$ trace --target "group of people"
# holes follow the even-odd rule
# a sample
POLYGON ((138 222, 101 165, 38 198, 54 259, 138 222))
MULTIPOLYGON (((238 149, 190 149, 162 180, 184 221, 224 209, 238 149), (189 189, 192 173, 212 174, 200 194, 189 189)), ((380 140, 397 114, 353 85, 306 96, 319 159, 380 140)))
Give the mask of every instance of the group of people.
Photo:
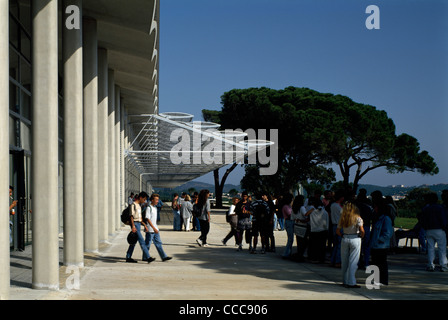
MULTIPOLYGON (((249 253, 257 253, 257 247, 260 239, 261 253, 276 252, 274 231, 277 227, 277 221, 287 234, 287 244, 281 257, 301 262, 307 260, 314 263, 325 263, 327 250, 330 250, 330 266, 342 269, 342 283, 345 287, 358 288, 355 275, 358 268, 365 268, 371 265, 378 267, 380 274, 378 285, 389 285, 388 264, 387 257, 391 249, 396 243, 394 224, 397 212, 395 206, 379 191, 372 192, 369 200, 366 189, 361 189, 357 195, 350 191, 325 191, 323 196, 318 192, 309 198, 299 195, 286 194, 277 198, 265 192, 256 192, 254 200, 247 192, 242 192, 241 199, 235 196, 225 218, 230 226, 230 231, 221 242, 225 245, 233 237, 238 251, 242 251, 243 239, 249 246, 249 253), (293 253, 294 238, 296 240, 297 252, 293 253)), ((448 200, 448 190, 442 196, 444 205, 438 203, 438 198, 436 194, 427 195, 427 203, 418 217, 420 229, 425 231, 428 250, 428 271, 434 271, 435 246, 437 242, 439 256, 440 271, 448 271, 446 253, 448 220, 447 216, 448 200)), ((191 197, 187 194, 174 195, 172 206, 174 217, 173 230, 181 230, 182 223, 186 231, 190 230, 190 220, 194 229, 202 232, 196 241, 199 246, 208 246, 207 238, 210 228, 210 217, 211 209, 208 190, 202 190, 191 197)), ((149 256, 149 243, 154 242, 163 261, 171 259, 164 253, 156 224, 158 195, 150 196, 142 192, 132 204, 134 217, 131 231, 139 233, 138 240, 143 250, 143 260, 150 262, 155 260, 149 256), (147 234, 145 240, 139 231, 143 225, 147 234), (139 210, 149 211, 143 219, 139 210), (150 204, 141 207, 149 197, 150 204)), ((133 246, 130 245, 126 261, 131 262, 133 246)))
POLYGON ((171 206, 173 211, 173 231, 181 231, 184 226, 184 231, 190 231, 191 227, 190 225, 192 222, 192 230, 199 231, 202 233, 196 241, 199 246, 208 247, 207 238, 210 228, 210 222, 211 206, 209 198, 210 194, 210 190, 204 189, 199 192, 196 192, 191 196, 183 192, 180 197, 177 193, 174 194, 171 206))
POLYGON ((243 241, 243 236, 246 243, 249 244, 249 252, 253 254, 257 252, 258 241, 260 238, 261 246, 261 253, 271 252, 275 252, 274 221, 274 216, 276 216, 276 206, 273 200, 268 193, 260 192, 255 195, 256 199, 253 201, 247 192, 243 192, 241 198, 233 197, 232 204, 227 214, 227 222, 230 224, 231 230, 221 242, 225 245, 233 236, 238 247, 238 251, 242 251, 243 241))

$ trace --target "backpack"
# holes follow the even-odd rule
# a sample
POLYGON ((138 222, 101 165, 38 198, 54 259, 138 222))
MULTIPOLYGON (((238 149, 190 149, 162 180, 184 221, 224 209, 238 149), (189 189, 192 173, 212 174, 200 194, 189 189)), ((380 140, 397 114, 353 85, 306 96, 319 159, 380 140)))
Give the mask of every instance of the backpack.
POLYGON ((131 215, 130 206, 132 205, 130 205, 127 207, 122 211, 121 218, 122 223, 126 225, 130 225, 131 223, 131 215))
POLYGON ((198 204, 194 204, 193 207, 193 211, 192 209, 193 216, 199 218, 202 214, 202 209, 198 204))

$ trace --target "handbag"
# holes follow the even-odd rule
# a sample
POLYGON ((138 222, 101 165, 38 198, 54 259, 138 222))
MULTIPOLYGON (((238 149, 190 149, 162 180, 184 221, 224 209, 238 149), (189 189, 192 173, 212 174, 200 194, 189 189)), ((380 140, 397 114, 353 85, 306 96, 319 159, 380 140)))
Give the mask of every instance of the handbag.
POLYGON ((307 223, 295 222, 294 227, 294 234, 297 236, 302 238, 305 237, 307 230, 307 223))

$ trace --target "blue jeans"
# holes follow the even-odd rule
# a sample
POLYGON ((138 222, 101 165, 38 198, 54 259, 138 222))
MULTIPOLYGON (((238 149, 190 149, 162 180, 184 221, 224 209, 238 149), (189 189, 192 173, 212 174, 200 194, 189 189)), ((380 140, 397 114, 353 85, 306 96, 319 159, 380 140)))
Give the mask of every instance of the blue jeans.
POLYGON ((287 257, 291 256, 292 252, 292 248, 294 239, 294 221, 292 220, 285 220, 285 228, 287 235, 287 242, 285 250, 283 254, 283 257, 287 257))
POLYGON ((340 264, 341 262, 341 242, 342 238, 338 235, 336 233, 337 225, 335 224, 332 225, 333 239, 333 248, 331 256, 331 263, 334 264, 340 264))
POLYGON ((167 256, 163 249, 161 240, 160 233, 153 233, 147 232, 146 235, 145 242, 148 252, 149 252, 152 241, 156 247, 157 250, 159 255, 161 258, 162 259, 166 258, 167 256))
POLYGON ((178 231, 182 230, 181 229, 181 226, 180 211, 176 210, 173 210, 173 230, 178 231))
MULTIPOLYGON (((143 253, 143 260, 146 260, 151 257, 150 256, 148 249, 145 243, 145 241, 141 233, 141 223, 139 222, 134 222, 134 224, 137 230, 136 232, 138 236, 138 243, 139 243, 143 253)), ((131 258, 135 247, 135 245, 129 245, 129 247, 127 251, 126 258, 131 258)))
POLYGON ((343 284, 350 285, 356 285, 356 279, 355 275, 358 268, 358 264, 360 256, 361 244, 361 239, 356 235, 344 235, 341 242, 341 264, 342 270, 343 284))
POLYGON ((282 229, 282 232, 285 228, 285 220, 282 216, 282 218, 278 218, 278 224, 280 228, 281 231, 282 229))
POLYGON ((446 234, 444 230, 440 229, 430 229, 426 231, 426 236, 428 245, 427 246, 428 262, 428 266, 434 267, 435 251, 435 243, 437 243, 438 249, 439 261, 439 265, 443 267, 447 267, 446 244, 447 246, 446 234))

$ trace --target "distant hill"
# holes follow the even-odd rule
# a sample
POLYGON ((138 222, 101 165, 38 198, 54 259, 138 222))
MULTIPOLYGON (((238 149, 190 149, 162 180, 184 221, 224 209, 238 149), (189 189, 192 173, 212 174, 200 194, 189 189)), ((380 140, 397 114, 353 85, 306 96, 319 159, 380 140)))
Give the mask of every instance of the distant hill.
POLYGON ((396 195, 405 196, 407 193, 416 188, 428 188, 433 191, 440 195, 443 189, 448 189, 448 184, 439 184, 435 185, 431 185, 409 186, 390 186, 384 187, 373 185, 360 185, 359 188, 365 188, 367 191, 367 195, 376 190, 381 191, 384 196, 391 196, 396 195))
MULTIPOLYGON (((373 191, 377 190, 381 191, 384 196, 405 196, 407 193, 416 188, 428 188, 440 195, 443 189, 448 189, 448 184, 427 185, 413 186, 388 186, 386 187, 366 184, 362 184, 358 187, 367 189, 367 194, 371 194, 373 191)), ((189 189, 193 188, 198 192, 203 189, 208 189, 211 193, 215 193, 215 189, 213 184, 202 182, 192 181, 180 186, 173 189, 156 189, 155 191, 161 195, 162 199, 171 199, 172 194, 176 193, 180 194, 183 192, 188 192, 189 189)), ((231 184, 226 184, 223 191, 226 193, 233 189, 237 189, 240 193, 242 190, 240 186, 231 184)))
MULTIPOLYGON (((166 200, 170 199, 173 194, 176 193, 181 194, 183 191, 188 193, 189 189, 194 189, 198 192, 203 189, 208 189, 211 193, 215 193, 215 188, 214 184, 211 184, 203 182, 192 181, 185 184, 175 188, 171 189, 165 189, 155 188, 155 192, 159 194, 162 198, 166 200)), ((242 190, 240 186, 231 184, 225 184, 223 191, 225 193, 229 192, 230 190, 235 189, 241 192, 242 190)))

